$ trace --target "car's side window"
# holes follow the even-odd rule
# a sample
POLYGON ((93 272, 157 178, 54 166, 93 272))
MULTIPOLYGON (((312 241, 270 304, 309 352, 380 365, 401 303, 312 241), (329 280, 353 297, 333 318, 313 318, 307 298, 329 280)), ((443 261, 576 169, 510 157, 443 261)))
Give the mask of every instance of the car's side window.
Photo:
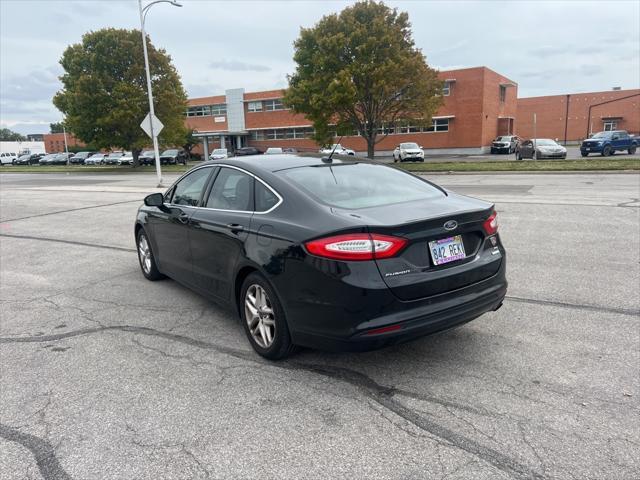
POLYGON ((249 175, 238 170, 226 167, 222 167, 213 185, 205 206, 209 208, 225 210, 244 211, 253 211, 253 188, 254 179, 249 175))
POLYGON ((212 170, 211 168, 200 168, 189 174, 178 182, 173 189, 170 203, 178 205, 197 206, 210 174, 212 170))
POLYGON ((279 199, 272 191, 259 181, 255 181, 255 212, 266 212, 272 208, 278 203, 279 199))

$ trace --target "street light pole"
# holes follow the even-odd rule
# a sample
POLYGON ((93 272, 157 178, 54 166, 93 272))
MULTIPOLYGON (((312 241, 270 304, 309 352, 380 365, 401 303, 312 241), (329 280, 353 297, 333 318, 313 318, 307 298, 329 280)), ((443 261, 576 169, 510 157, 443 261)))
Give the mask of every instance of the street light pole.
POLYGON ((160 3, 168 3, 174 6, 180 7, 183 5, 171 0, 157 0, 147 4, 143 9, 142 0, 138 0, 144 57, 147 85, 149 105, 150 115, 150 131, 153 143, 156 169, 158 181, 158 187, 162 187, 162 178, 157 134, 154 130, 153 119, 155 115, 153 99, 151 79, 145 29, 145 20, 148 10, 154 5, 160 3))
POLYGON ((68 148, 66 132, 66 129, 63 122, 62 126, 63 128, 63 135, 65 150, 66 157, 67 159, 67 165, 69 165, 70 161, 69 162, 68 148))

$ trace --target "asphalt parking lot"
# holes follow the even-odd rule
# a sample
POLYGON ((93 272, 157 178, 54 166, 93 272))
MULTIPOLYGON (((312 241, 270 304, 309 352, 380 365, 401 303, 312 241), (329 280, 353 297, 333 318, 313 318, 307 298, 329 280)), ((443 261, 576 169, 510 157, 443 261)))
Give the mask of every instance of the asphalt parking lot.
POLYGON ((509 293, 503 308, 455 330, 383 350, 357 354, 337 354, 305 350, 285 362, 268 363, 253 353, 235 316, 171 281, 147 282, 139 271, 132 232, 134 216, 143 195, 154 191, 154 174, 0 175, 0 406, 0 479, 322 479, 326 478, 425 479, 640 479, 640 325, 640 227, 640 175, 595 173, 591 174, 429 175, 431 179, 452 190, 496 202, 502 237, 508 252, 509 293))

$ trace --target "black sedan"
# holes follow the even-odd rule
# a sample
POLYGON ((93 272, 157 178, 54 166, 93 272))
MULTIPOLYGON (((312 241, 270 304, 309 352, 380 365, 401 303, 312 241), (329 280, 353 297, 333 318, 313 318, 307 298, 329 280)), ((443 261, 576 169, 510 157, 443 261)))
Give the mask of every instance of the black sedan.
POLYGON ((457 326, 500 307, 507 291, 505 252, 499 237, 494 205, 450 192, 409 173, 373 162, 322 159, 304 156, 274 155, 266 162, 263 157, 246 157, 241 160, 226 159, 202 164, 182 176, 164 193, 149 194, 137 214, 135 233, 140 266, 146 279, 157 280, 167 275, 203 295, 237 311, 252 346, 261 355, 273 359, 284 358, 298 346, 335 350, 360 350, 377 348, 457 326))
POLYGON ((17 158, 14 163, 16 165, 39 165, 40 159, 46 155, 39 153, 37 154, 28 154, 22 155, 17 158))
POLYGON ((186 165, 187 160, 187 156, 185 152, 181 150, 175 149, 168 149, 163 152, 160 156, 160 160, 161 164, 177 164, 182 163, 180 164, 186 165))
POLYGON ((141 152, 138 158, 140 166, 141 165, 154 165, 155 161, 155 154, 153 150, 146 150, 141 152))

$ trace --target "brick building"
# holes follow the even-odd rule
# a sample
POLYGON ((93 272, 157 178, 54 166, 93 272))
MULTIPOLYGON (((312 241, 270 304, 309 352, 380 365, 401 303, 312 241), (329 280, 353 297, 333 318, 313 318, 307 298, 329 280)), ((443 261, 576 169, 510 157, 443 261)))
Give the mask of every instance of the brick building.
MULTIPOLYGON (((407 125, 385 126, 383 130, 391 132, 375 147, 378 153, 390 153, 399 142, 416 142, 432 152, 463 153, 480 153, 486 150, 495 136, 514 132, 517 103, 517 83, 485 67, 477 67, 440 72, 440 78, 446 83, 443 92, 444 104, 433 117, 431 126, 426 127, 407 125)), ((196 131, 195 135, 203 139, 203 145, 193 150, 203 154, 210 152, 212 148, 226 147, 255 146, 261 149, 269 147, 291 147, 299 149, 317 150, 318 146, 310 138, 313 130, 310 122, 302 115, 296 115, 282 105, 282 90, 255 92, 246 92, 242 89, 231 89, 223 95, 189 99, 186 124, 196 131)), ((355 135, 344 137, 340 143, 359 152, 366 152, 366 141, 355 135)))
MULTIPOLYGON (((63 133, 56 133, 52 134, 43 134, 43 140, 45 144, 45 149, 47 153, 61 153, 65 152, 65 141, 63 133)), ((77 139, 70 133, 66 133, 66 137, 67 143, 68 148, 75 147, 85 147, 84 143, 77 139)))
MULTIPOLYGON (((584 138, 590 133, 603 130, 624 129, 632 133, 640 133, 640 89, 522 98, 517 98, 517 84, 485 66, 439 72, 440 79, 444 81, 443 97, 445 103, 435 114, 429 127, 403 124, 384 126, 383 131, 390 133, 376 145, 376 153, 389 154, 400 142, 416 142, 431 153, 472 154, 488 152, 492 140, 497 136, 514 133, 526 138, 534 137, 533 114, 537 117, 535 135, 539 138, 556 138, 560 141, 574 142, 584 138)), ((298 115, 285 108, 282 102, 283 90, 245 92, 243 88, 229 89, 222 95, 189 99, 185 122, 203 142, 192 151, 207 155, 215 148, 225 147, 232 149, 242 146, 255 146, 262 150, 268 147, 278 147, 317 151, 318 147, 310 137, 313 131, 311 123, 302 115, 298 115)), ((44 134, 46 152, 64 152, 63 134, 44 134)), ((354 135, 343 137, 341 144, 362 153, 367 151, 364 138, 354 135)), ((67 133, 68 147, 85 146, 71 134, 67 133)))
POLYGON ((575 142, 585 138, 591 133, 607 130, 625 130, 636 134, 640 133, 640 89, 633 90, 619 90, 523 98, 517 100, 516 127, 517 134, 523 137, 556 138, 561 142, 575 142), (536 113, 536 125, 534 134, 533 116, 536 113))

